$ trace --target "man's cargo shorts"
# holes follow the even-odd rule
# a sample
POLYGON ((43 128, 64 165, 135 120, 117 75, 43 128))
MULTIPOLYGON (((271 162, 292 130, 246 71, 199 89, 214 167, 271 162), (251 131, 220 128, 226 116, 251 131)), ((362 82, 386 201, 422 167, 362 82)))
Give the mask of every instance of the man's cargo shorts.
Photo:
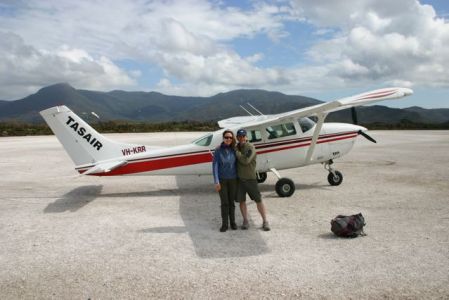
POLYGON ((246 194, 248 194, 251 199, 257 203, 261 202, 262 200, 261 194, 258 187, 258 183, 256 179, 238 179, 237 197, 236 202, 245 202, 246 200, 246 194))

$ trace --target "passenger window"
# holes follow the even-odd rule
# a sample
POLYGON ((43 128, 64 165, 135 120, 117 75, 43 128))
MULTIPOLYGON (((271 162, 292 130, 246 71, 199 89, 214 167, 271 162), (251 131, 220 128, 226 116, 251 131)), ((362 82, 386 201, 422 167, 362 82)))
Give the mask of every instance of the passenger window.
POLYGON ((259 130, 249 130, 248 133, 248 139, 251 143, 256 142, 258 142, 262 140, 261 133, 259 130))
POLYGON ((310 119, 311 118, 304 117, 299 119, 298 122, 300 126, 302 131, 305 132, 306 132, 315 126, 315 122, 310 119))
POLYGON ((213 135, 209 135, 202 137, 194 141, 193 143, 199 146, 209 146, 211 143, 213 135))
POLYGON ((292 123, 284 123, 286 124, 282 124, 270 126, 266 128, 266 130, 269 134, 268 138, 271 139, 294 135, 296 134, 296 130, 294 124, 292 123))

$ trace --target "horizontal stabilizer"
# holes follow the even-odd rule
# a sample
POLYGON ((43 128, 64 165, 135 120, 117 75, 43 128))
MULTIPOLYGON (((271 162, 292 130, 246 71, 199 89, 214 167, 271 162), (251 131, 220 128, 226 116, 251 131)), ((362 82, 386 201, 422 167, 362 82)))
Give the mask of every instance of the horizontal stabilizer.
POLYGON ((106 162, 97 164, 81 174, 85 175, 102 173, 107 173, 119 167, 127 164, 127 161, 115 161, 111 162, 106 162))

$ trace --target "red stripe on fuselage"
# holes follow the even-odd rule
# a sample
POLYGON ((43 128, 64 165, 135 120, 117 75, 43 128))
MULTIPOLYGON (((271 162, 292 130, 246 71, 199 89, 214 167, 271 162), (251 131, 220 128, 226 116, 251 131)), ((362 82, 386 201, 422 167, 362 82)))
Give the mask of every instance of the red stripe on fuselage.
POLYGON ((131 174, 136 173, 147 172, 164 169, 179 167, 198 164, 211 162, 212 158, 211 154, 207 152, 202 154, 197 154, 186 156, 166 158, 154 160, 136 162, 128 164, 124 166, 111 171, 111 172, 105 173, 91 174, 97 176, 109 176, 131 174))
MULTIPOLYGON (((304 143, 295 145, 279 148, 272 149, 260 151, 256 153, 261 154, 262 154, 279 151, 292 149, 297 148, 306 147, 311 145, 311 142, 312 141, 304 143)), ((328 139, 320 141, 317 141, 317 144, 325 143, 334 141, 347 139, 349 138, 353 138, 357 136, 357 134, 352 134, 354 135, 342 137, 338 138, 328 139)))

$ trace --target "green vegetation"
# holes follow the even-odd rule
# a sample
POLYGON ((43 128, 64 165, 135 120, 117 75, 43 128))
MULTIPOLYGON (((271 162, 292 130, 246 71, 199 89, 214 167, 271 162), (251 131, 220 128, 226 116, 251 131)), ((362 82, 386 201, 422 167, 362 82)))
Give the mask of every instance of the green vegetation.
MULTIPOLYGON (((193 131, 213 131, 219 128, 216 122, 198 122, 194 121, 176 122, 153 123, 118 121, 108 121, 104 122, 100 122, 91 124, 98 132, 103 133, 150 132, 170 132, 193 131)), ((40 135, 49 135, 53 134, 49 127, 45 123, 35 124, 16 122, 0 122, 0 136, 17 136, 40 135)))
MULTIPOLYGON (((171 132, 194 131, 214 131, 219 129, 217 123, 212 121, 206 122, 187 121, 181 122, 173 122, 153 123, 120 121, 105 121, 91 124, 99 133, 123 133, 154 132, 171 132)), ((0 136, 17 136, 40 135, 51 135, 52 133, 50 129, 47 125, 42 123, 38 124, 34 124, 17 122, 0 122, 0 136)), ((437 124, 417 123, 404 119, 395 124, 376 123, 362 124, 361 125, 371 130, 444 130, 449 130, 449 122, 437 124)))

